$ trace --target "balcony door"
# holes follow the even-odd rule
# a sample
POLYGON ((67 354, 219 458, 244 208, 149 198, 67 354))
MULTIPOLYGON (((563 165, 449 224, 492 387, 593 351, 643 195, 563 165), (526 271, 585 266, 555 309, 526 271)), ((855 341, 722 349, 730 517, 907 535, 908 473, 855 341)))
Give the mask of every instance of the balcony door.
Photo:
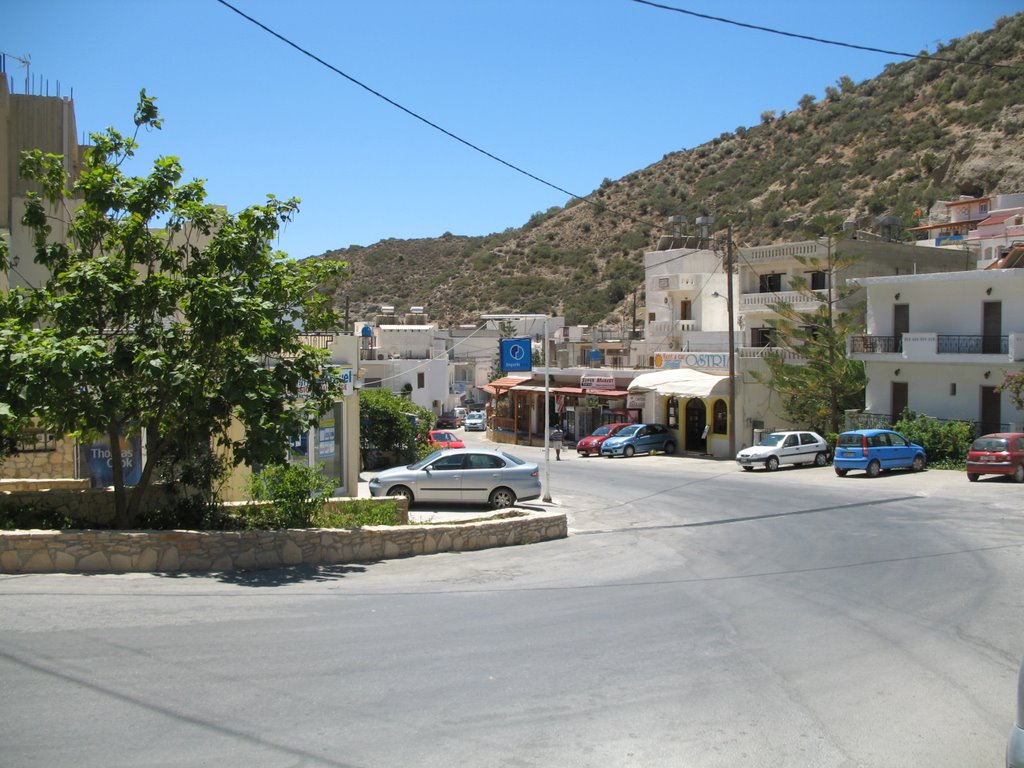
POLYGON ((1000 353, 1001 344, 1002 326, 1001 322, 1002 314, 1000 301, 988 301, 983 303, 982 342, 982 353, 987 354, 996 354, 1000 353))
POLYGON ((903 334, 909 332, 909 304, 893 304, 893 322, 894 352, 902 352, 903 334))

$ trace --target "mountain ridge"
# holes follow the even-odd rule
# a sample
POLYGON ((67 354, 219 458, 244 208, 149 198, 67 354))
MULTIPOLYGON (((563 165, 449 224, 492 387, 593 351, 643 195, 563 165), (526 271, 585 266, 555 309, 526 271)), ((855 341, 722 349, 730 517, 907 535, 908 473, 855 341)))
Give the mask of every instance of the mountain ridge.
POLYGON ((691 223, 698 216, 714 213, 719 228, 729 224, 738 245, 761 245, 800 238, 800 223, 818 214, 839 214, 869 229, 879 215, 896 216, 904 233, 941 200, 1024 190, 1024 36, 1024 13, 998 20, 994 28, 941 45, 935 56, 887 65, 882 74, 858 84, 843 76, 818 100, 807 94, 792 113, 763 112, 759 125, 731 130, 697 147, 669 152, 660 160, 614 181, 606 178, 589 196, 534 214, 524 225, 484 236, 443 235, 436 238, 386 239, 374 244, 332 250, 315 257, 348 261, 349 277, 322 289, 352 318, 372 318, 382 304, 423 307, 442 327, 474 322, 482 313, 508 311, 564 315, 569 324, 617 323, 636 291, 642 304, 643 256, 667 230, 666 218, 680 215, 691 223))

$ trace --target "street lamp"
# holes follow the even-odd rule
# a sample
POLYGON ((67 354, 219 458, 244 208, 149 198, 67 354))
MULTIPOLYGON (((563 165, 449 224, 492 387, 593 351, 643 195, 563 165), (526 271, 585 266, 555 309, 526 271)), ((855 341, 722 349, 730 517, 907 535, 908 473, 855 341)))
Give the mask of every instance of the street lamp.
POLYGON ((532 320, 543 319, 544 355, 544 462, 543 501, 548 503, 552 502, 550 479, 550 471, 549 434, 550 430, 549 415, 549 363, 548 334, 548 314, 523 314, 509 313, 507 314, 487 314, 479 316, 485 321, 494 320, 532 320))

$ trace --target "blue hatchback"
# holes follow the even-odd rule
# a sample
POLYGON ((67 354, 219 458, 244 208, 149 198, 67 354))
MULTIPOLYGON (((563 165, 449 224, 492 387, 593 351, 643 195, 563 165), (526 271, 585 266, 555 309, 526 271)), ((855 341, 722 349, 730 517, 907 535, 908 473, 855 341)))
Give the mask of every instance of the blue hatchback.
POLYGON ((926 454, 924 448, 910 441, 902 435, 891 430, 879 429, 860 429, 841 433, 838 437, 833 462, 835 471, 840 477, 844 476, 851 470, 864 470, 869 477, 877 477, 881 471, 900 468, 908 468, 915 472, 921 471, 926 466, 926 454))
POLYGON ((609 458, 615 455, 620 455, 627 458, 632 456, 636 453, 651 453, 658 451, 670 454, 675 453, 676 443, 672 433, 662 424, 633 424, 623 428, 614 435, 603 442, 600 447, 601 455, 609 458))

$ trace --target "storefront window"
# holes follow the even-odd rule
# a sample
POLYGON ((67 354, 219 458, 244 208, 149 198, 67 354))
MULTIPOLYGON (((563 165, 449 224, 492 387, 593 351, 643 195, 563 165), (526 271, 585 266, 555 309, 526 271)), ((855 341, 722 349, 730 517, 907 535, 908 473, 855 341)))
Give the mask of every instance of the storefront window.
POLYGON ((728 426, 728 407, 725 400, 717 400, 714 405, 713 410, 713 430, 715 434, 727 434, 728 426))

